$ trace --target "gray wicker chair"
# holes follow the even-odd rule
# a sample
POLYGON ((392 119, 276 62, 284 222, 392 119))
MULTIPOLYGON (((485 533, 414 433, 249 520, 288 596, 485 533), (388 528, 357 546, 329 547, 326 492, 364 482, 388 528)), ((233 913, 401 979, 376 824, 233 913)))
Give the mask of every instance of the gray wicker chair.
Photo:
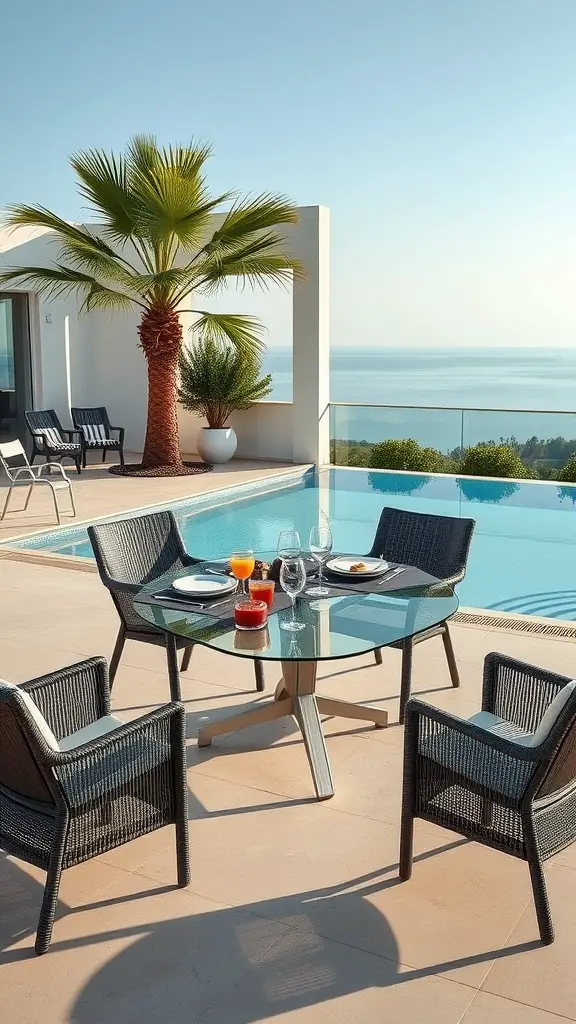
MULTIPOLYGON (((127 519, 89 526, 88 533, 94 552, 101 580, 110 592, 120 618, 120 626, 110 665, 110 683, 112 687, 126 640, 134 640, 158 646, 166 646, 166 635, 145 622, 138 616, 133 607, 134 598, 144 585, 170 572, 197 565, 200 560, 187 554, 174 514, 168 510, 127 519)), ((185 649, 180 670, 185 672, 189 666, 194 644, 184 637, 173 637, 178 649, 185 649)), ((256 689, 264 691, 264 676, 262 662, 258 659, 255 663, 256 689)), ((179 700, 180 694, 172 694, 179 700)))
MULTIPOLYGON (((470 544, 475 524, 475 520, 421 513, 385 507, 382 512, 372 548, 368 555, 372 557, 381 557, 393 562, 414 566, 436 577, 452 587, 464 578, 470 544)), ((413 648, 417 644, 436 636, 442 637, 452 683, 457 688, 460 684, 455 656, 447 621, 389 646, 402 650, 401 686, 399 720, 403 723, 406 703, 410 696, 413 648)), ((379 649, 375 654, 376 664, 382 664, 382 654, 379 649)))
POLYGON ((185 742, 185 713, 183 705, 174 702, 85 742, 82 735, 79 746, 58 743, 56 751, 47 741, 23 694, 28 694, 58 741, 88 727, 110 713, 110 694, 106 661, 101 658, 93 658, 15 687, 0 683, 0 847, 11 855, 48 872, 35 942, 38 955, 49 950, 62 870, 101 855, 125 843, 167 825, 176 825, 177 883, 183 887, 190 881, 185 742))
POLYGON ((106 407, 85 408, 71 407, 71 415, 74 426, 79 431, 82 450, 82 463, 84 468, 86 467, 88 451, 102 451, 102 464, 106 461, 107 451, 115 451, 119 453, 120 464, 124 466, 124 442, 125 432, 124 428, 111 426, 106 407), (114 438, 112 434, 118 434, 114 438))
POLYGON ((37 455, 43 455, 48 463, 54 456, 58 462, 65 458, 69 458, 75 463, 77 472, 81 474, 82 456, 82 448, 77 430, 63 429, 55 410, 43 410, 25 411, 25 418, 33 443, 30 462, 33 464, 37 455))
POLYGON ((565 704, 538 745, 520 745, 517 735, 536 731, 553 699, 572 680, 495 653, 485 659, 482 710, 503 719, 505 728, 498 734, 415 700, 409 700, 406 710, 405 755, 400 857, 400 875, 403 881, 411 876, 413 821, 416 816, 528 862, 541 940, 547 944, 553 942, 554 934, 542 863, 576 840, 576 690, 571 689, 565 704))

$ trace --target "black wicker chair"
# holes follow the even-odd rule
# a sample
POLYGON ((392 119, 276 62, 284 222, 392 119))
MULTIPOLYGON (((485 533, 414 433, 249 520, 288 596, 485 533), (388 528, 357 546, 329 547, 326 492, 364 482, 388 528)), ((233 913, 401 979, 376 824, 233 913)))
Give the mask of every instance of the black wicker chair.
MULTIPOLYGON (((381 557, 393 562, 414 566, 453 586, 462 580, 465 574, 469 548, 475 524, 474 520, 413 512, 385 506, 381 515, 373 545, 369 553, 370 557, 381 557)), ((399 720, 403 723, 406 703, 410 696, 412 669, 413 646, 435 636, 442 636, 452 684, 456 687, 460 685, 457 666, 447 621, 389 646, 402 650, 401 686, 399 720)), ((375 654, 376 664, 382 664, 382 654, 379 649, 375 654)))
POLYGON ((33 443, 30 461, 32 465, 37 455, 45 456, 47 463, 54 456, 58 462, 65 458, 69 458, 75 463, 77 472, 81 474, 82 460, 82 446, 79 440, 73 442, 72 438, 80 436, 78 430, 68 430, 63 428, 55 411, 51 410, 29 410, 24 412, 26 421, 33 443))
POLYGON ((62 870, 101 855, 129 841, 167 825, 175 825, 178 885, 189 884, 189 869, 184 706, 173 702, 144 716, 91 739, 70 736, 110 714, 110 695, 106 662, 101 658, 94 658, 15 687, 0 683, 0 847, 8 853, 48 872, 35 943, 38 955, 49 950, 62 870), (68 736, 82 745, 51 744, 45 736, 46 723, 57 742, 68 736), (39 728, 37 708, 46 721, 39 728), (26 703, 26 693, 34 703, 26 703))
POLYGON ((485 659, 482 710, 505 721, 496 733, 413 699, 407 704, 400 860, 400 875, 403 881, 411 876, 413 819, 419 817, 528 862, 541 940, 547 944, 553 942, 554 934, 542 863, 576 840, 576 690, 571 687, 565 704, 538 745, 522 745, 517 738, 523 733, 535 733, 554 697, 572 680, 495 653, 485 659))
MULTIPOLYGON (((120 627, 110 665, 110 683, 112 687, 126 640, 135 640, 159 646, 166 646, 166 635, 145 622, 138 616, 133 607, 134 597, 146 583, 152 582, 166 573, 197 565, 200 560, 187 554, 175 517, 170 510, 87 527, 88 533, 94 552, 101 580, 110 592, 120 618, 120 627)), ((188 670, 194 644, 184 637, 174 637, 178 649, 185 649, 180 671, 188 670)), ((264 691, 264 674, 261 660, 255 660, 256 689, 264 691)))
POLYGON ((124 466, 124 442, 125 432, 124 428, 111 426, 106 407, 86 408, 72 407, 71 412, 72 422, 80 434, 83 467, 86 467, 87 451, 102 451, 102 464, 106 461, 107 451, 119 451, 120 465, 124 466), (117 433, 117 437, 112 437, 113 433, 117 433))

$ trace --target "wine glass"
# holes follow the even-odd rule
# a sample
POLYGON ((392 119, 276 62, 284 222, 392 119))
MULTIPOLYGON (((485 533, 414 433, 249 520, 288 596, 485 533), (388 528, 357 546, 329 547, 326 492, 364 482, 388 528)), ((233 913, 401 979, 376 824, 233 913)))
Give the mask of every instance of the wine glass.
POLYGON ((324 565, 332 551, 333 541, 330 525, 327 520, 323 520, 311 529, 309 539, 309 547, 311 555, 319 564, 319 576, 318 585, 307 590, 308 595, 320 597, 330 595, 330 589, 323 585, 322 574, 324 565))
POLYGON ((306 572, 304 562, 300 557, 293 559, 283 559, 280 571, 280 584, 285 593, 287 593, 291 600, 291 618, 281 622, 281 628, 293 632, 295 632, 305 628, 305 623, 296 620, 294 610, 295 600, 298 594, 302 592, 306 583, 306 572))
POLYGON ((301 545, 299 533, 294 530, 289 531, 284 531, 280 532, 278 540, 277 549, 278 557, 282 560, 292 560, 299 559, 301 554, 301 545))
POLYGON ((234 577, 241 582, 241 592, 245 595, 247 594, 246 585, 246 581, 253 573, 255 566, 255 559, 254 552, 250 550, 234 551, 230 557, 230 569, 234 577))

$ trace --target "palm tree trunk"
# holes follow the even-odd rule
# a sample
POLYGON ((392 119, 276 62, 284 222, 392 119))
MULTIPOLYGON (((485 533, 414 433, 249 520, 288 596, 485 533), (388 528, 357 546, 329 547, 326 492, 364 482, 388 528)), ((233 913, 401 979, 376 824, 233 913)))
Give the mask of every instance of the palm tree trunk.
POLYGON ((146 436, 142 464, 146 469, 161 466, 181 466, 177 412, 177 387, 178 355, 182 340, 182 327, 177 313, 169 307, 154 307, 144 311, 138 330, 147 364, 148 376, 148 403, 146 436))

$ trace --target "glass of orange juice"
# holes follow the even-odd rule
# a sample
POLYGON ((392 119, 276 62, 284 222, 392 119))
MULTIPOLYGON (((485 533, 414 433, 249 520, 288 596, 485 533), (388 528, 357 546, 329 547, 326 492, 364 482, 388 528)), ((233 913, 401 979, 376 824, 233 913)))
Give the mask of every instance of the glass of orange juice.
POLYGON ((247 594, 245 581, 250 577, 254 570, 255 566, 255 561, 254 552, 250 550, 234 551, 230 558, 230 568, 232 573, 236 579, 242 582, 242 593, 247 594))

